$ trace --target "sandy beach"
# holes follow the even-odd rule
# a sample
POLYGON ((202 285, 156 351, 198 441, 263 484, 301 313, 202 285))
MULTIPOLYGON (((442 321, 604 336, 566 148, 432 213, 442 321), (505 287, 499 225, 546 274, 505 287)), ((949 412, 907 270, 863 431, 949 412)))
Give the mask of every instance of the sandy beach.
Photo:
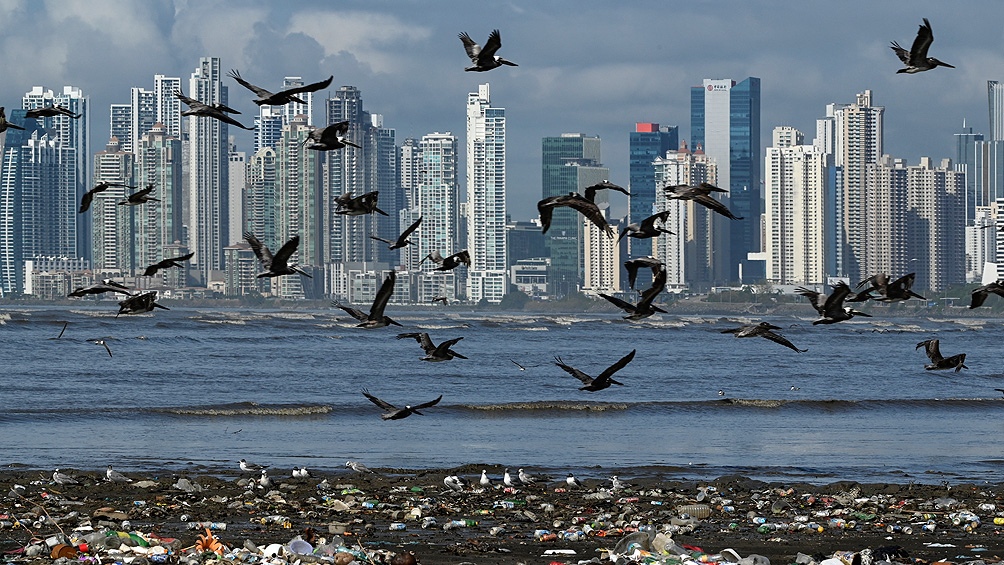
POLYGON ((500 486, 502 467, 471 465, 456 469, 426 470, 378 469, 373 473, 340 471, 293 479, 289 471, 271 470, 273 486, 262 489, 255 474, 194 468, 191 473, 126 473, 133 483, 109 483, 103 471, 61 469, 81 484, 54 484, 51 470, 7 469, 0 473, 0 544, 7 560, 33 561, 21 549, 62 532, 70 538, 106 529, 169 539, 172 551, 193 546, 204 529, 198 523, 213 522, 216 536, 228 549, 244 547, 247 539, 256 545, 287 544, 298 534, 319 547, 324 542, 381 551, 376 557, 411 551, 424 564, 576 563, 589 560, 608 561, 604 549, 612 549, 623 537, 641 529, 665 532, 699 558, 701 551, 714 556, 730 547, 738 556, 763 555, 774 564, 793 563, 800 552, 822 560, 838 552, 880 551, 898 555, 899 562, 997 562, 1004 553, 1004 537, 993 519, 1004 514, 1000 485, 863 484, 840 482, 824 485, 765 483, 734 476, 706 482, 664 481, 656 477, 620 477, 631 485, 611 492, 610 471, 597 469, 594 477, 582 477, 584 488, 570 490, 561 477, 514 489, 500 486), (463 492, 451 492, 442 482, 447 474, 459 474, 474 483, 463 492), (485 489, 476 483, 483 467, 496 484, 485 489))

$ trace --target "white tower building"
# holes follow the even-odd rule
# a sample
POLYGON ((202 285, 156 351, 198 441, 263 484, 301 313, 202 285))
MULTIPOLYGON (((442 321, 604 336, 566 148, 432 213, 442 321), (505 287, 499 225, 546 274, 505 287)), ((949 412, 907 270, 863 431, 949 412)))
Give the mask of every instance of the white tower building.
POLYGON ((468 247, 472 262, 468 275, 467 298, 475 302, 485 299, 489 302, 499 303, 508 290, 506 251, 506 196, 505 109, 491 106, 489 83, 479 85, 478 93, 469 93, 467 101, 467 201, 470 208, 468 219, 468 247))

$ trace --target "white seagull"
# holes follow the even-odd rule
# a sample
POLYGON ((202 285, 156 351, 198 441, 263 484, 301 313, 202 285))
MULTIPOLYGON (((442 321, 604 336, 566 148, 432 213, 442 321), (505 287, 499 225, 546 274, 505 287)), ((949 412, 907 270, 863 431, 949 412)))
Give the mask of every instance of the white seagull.
POLYGON ((76 479, 71 476, 67 474, 63 473, 57 468, 54 472, 52 476, 52 481, 58 485, 77 484, 81 484, 76 479))
POLYGON ((261 476, 257 479, 258 487, 264 489, 268 489, 273 487, 273 483, 270 477, 268 477, 266 469, 261 469, 261 476))
POLYGON ((571 473, 569 473, 565 481, 568 486, 572 488, 584 488, 584 485, 571 473))
POLYGON ((491 479, 487 475, 486 470, 482 470, 480 481, 480 485, 486 488, 491 487, 492 483, 491 479))
POLYGON ((350 461, 352 460, 346 462, 345 466, 357 472, 364 473, 368 472, 371 473, 374 472, 368 468, 363 464, 357 461, 350 461))
POLYGON ((244 458, 239 461, 240 470, 247 472, 253 472, 262 470, 268 468, 268 466, 257 465, 257 464, 247 462, 244 458))
POLYGON ((129 483, 133 480, 116 471, 109 465, 106 471, 106 477, 108 481, 114 482, 129 483))
POLYGON ((504 471, 503 479, 503 483, 509 487, 516 487, 509 472, 507 467, 504 471))
POLYGON ((536 483, 537 479, 529 474, 525 473, 523 467, 518 470, 518 475, 520 482, 526 485, 532 485, 536 483))

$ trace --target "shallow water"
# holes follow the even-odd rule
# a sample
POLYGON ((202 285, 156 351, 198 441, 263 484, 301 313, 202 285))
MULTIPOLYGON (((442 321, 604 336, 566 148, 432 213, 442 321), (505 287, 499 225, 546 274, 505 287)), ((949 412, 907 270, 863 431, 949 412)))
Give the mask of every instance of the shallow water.
POLYGON ((391 314, 411 331, 428 331, 434 342, 464 336, 454 349, 471 359, 428 364, 414 339, 394 339, 400 328, 361 330, 338 311, 254 311, 175 308, 146 315, 114 318, 114 302, 69 308, 14 308, 0 312, 1 361, 6 368, 0 379, 0 463, 43 468, 183 468, 191 464, 229 469, 241 458, 281 468, 303 465, 317 469, 342 467, 347 459, 359 459, 371 467, 436 468, 479 463, 599 476, 653 474, 676 478, 711 478, 735 472, 758 478, 823 482, 844 479, 877 482, 1004 481, 1004 407, 1001 339, 1004 322, 998 319, 935 320, 884 317, 878 308, 873 319, 820 327, 809 319, 766 317, 805 353, 797 353, 763 339, 737 339, 720 331, 753 319, 669 316, 631 324, 614 315, 538 315, 474 313, 451 309, 391 314), (555 357, 594 376, 634 348, 637 357, 616 376, 626 385, 592 393, 578 390, 580 383, 553 364, 555 357), (966 352, 968 369, 959 373, 924 371, 925 355, 915 344, 931 337, 940 338, 944 355, 966 352), (364 388, 394 405, 417 404, 444 395, 441 403, 421 415, 387 423, 359 391, 364 388), (105 338, 114 356, 86 339, 105 338))

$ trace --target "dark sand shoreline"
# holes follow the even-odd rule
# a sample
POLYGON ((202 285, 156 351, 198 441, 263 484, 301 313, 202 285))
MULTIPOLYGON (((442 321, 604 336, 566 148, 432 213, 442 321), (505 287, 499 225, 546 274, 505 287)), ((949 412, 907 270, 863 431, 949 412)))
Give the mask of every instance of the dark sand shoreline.
MULTIPOLYGON (((665 481, 652 478, 630 479, 635 485, 611 494, 609 481, 585 480, 586 489, 567 491, 561 476, 543 485, 506 490, 501 487, 482 489, 476 485, 482 466, 472 465, 456 469, 416 470, 380 470, 380 474, 343 471, 302 479, 288 478, 288 471, 273 469, 273 488, 247 488, 251 473, 206 469, 199 473, 126 473, 136 482, 127 484, 107 482, 103 472, 62 469, 82 482, 78 485, 53 485, 51 470, 0 470, 0 523, 26 519, 28 528, 0 526, 0 547, 6 552, 63 531, 68 534, 82 522, 122 531, 124 519, 131 530, 179 539, 181 546, 191 546, 200 532, 190 528, 194 522, 222 522, 228 525, 216 534, 226 546, 241 547, 247 539, 258 545, 286 543, 309 528, 330 539, 329 529, 345 529, 344 544, 398 552, 412 550, 425 565, 460 563, 478 564, 576 562, 602 556, 601 548, 613 548, 622 536, 640 529, 672 531, 676 544, 699 547, 712 555, 732 547, 740 557, 755 553, 768 557, 773 565, 793 563, 797 553, 829 557, 835 552, 900 545, 909 557, 898 561, 999 561, 1004 554, 1004 525, 994 525, 994 517, 1004 516, 1004 485, 861 484, 841 481, 825 485, 761 482, 731 475, 711 481, 665 481), (693 526, 681 519, 678 505, 707 503, 710 515, 693 526), (479 488, 452 494, 442 482, 452 472, 465 476, 479 488), (182 477, 203 487, 201 492, 187 493, 175 486, 182 477), (961 510, 978 515, 978 525, 957 519, 961 510), (886 532, 889 525, 912 526, 912 534, 886 532), (16 484, 26 487, 22 496, 7 495, 16 484), (546 550, 570 550, 576 553, 543 556, 546 550), (444 529, 452 520, 467 520, 463 526, 444 529), (435 517, 435 525, 422 529, 422 521, 435 517), (852 529, 836 527, 840 521, 856 523, 852 529), (922 523, 934 523, 934 532, 923 532, 922 523), (390 530, 390 523, 405 523, 404 530, 390 530), (823 532, 809 530, 810 523, 819 523, 823 532), (58 524, 44 524, 47 512, 58 524), (587 534, 564 534, 592 530, 587 534)), ((502 469, 486 465, 489 474, 498 484, 502 469)), ((14 554, 6 559, 30 559, 14 554)))

